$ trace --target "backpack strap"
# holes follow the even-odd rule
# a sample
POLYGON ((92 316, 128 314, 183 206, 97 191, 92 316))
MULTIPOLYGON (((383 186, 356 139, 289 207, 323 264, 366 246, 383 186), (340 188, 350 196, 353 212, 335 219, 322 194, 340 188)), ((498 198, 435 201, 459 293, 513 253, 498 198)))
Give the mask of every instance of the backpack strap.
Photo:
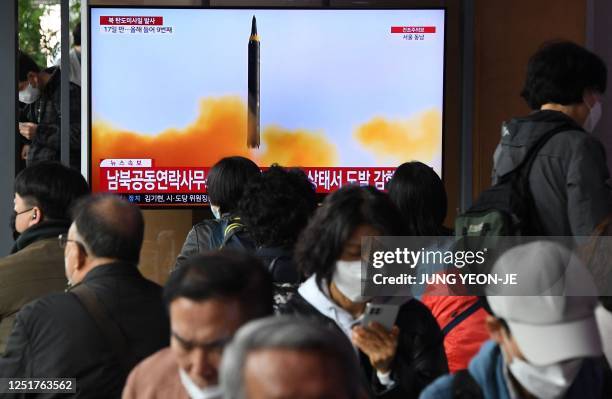
POLYGON ((235 218, 229 221, 231 222, 225 227, 223 234, 223 240, 220 249, 225 247, 231 238, 236 234, 244 230, 245 226, 240 222, 240 218, 235 218))
POLYGON ((524 159, 519 166, 524 175, 528 176, 530 171, 537 156, 542 147, 555 135, 564 131, 573 130, 580 130, 579 127, 567 124, 563 124, 554 128, 539 138, 536 142, 528 151, 524 159))
POLYGON ((536 142, 527 152, 526 156, 516 168, 504 177, 510 179, 513 191, 516 192, 521 204, 522 209, 522 213, 527 219, 523 222, 529 224, 523 228, 529 235, 542 235, 542 224, 538 215, 534 211, 535 205, 529 182, 529 177, 531 170, 539 152, 542 148, 553 136, 564 131, 573 130, 581 130, 578 126, 565 123, 554 128, 539 138, 536 142))
POLYGON ((443 337, 445 337, 458 325, 470 316, 483 307, 481 300, 477 298, 476 302, 471 305, 454 318, 441 330, 443 337))
POLYGON ((124 373, 129 373, 131 366, 128 361, 129 348, 126 338, 117 325, 110 317, 108 313, 98 299, 95 293, 91 288, 84 284, 79 284, 69 291, 75 295, 90 315, 94 320, 97 326, 102 333, 110 347, 113 354, 123 369, 124 373))
POLYGON ((484 399, 484 396, 480 387, 473 377, 467 369, 459 370, 453 377, 452 384, 452 391, 454 399, 484 399))

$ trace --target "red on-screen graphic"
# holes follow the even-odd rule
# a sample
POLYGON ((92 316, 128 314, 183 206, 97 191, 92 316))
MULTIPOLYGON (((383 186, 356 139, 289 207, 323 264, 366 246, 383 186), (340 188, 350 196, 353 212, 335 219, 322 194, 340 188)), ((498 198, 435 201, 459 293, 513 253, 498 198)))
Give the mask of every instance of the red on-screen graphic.
POLYGON ((129 26, 140 25, 151 26, 149 25, 159 26, 163 25, 163 16, 100 16, 100 25, 127 25, 129 26))
POLYGON ((426 33, 429 34, 436 33, 436 26, 391 26, 391 33, 403 34, 410 33, 415 33, 422 34, 426 33))
MULTIPOLYGON (((100 175, 100 187, 102 191, 118 194, 129 195, 185 194, 206 193, 206 182, 210 167, 156 167, 150 160, 105 160, 101 162, 100 175)), ((393 174, 395 168, 375 167, 307 167, 302 168, 316 188, 317 192, 328 193, 350 184, 363 185, 372 185, 383 191, 393 174)))

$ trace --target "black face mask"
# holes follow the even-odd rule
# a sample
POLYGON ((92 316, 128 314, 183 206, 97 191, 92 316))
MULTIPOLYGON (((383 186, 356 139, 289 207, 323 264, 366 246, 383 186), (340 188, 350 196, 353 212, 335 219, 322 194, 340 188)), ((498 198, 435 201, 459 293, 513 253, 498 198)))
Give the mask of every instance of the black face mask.
POLYGON ((20 234, 16 229, 16 220, 17 212, 15 211, 13 211, 10 218, 9 224, 9 228, 11 229, 14 241, 15 240, 17 240, 20 235, 20 234))

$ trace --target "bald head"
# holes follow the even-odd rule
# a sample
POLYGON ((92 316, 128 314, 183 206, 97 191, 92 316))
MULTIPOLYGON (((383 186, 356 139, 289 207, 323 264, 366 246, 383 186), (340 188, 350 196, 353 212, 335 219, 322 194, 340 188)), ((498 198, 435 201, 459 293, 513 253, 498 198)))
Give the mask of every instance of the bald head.
POLYGON ((74 226, 86 247, 92 256, 99 258, 108 258, 137 263, 139 259, 140 250, 142 245, 144 230, 144 223, 142 214, 139 208, 118 197, 109 195, 96 195, 85 198, 75 206, 73 213, 74 226))

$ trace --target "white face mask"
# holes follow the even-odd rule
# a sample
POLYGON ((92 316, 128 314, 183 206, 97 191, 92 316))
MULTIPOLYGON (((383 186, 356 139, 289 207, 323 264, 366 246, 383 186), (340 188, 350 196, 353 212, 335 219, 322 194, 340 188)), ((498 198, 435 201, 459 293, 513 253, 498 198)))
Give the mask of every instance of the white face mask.
POLYGON ((182 368, 179 368, 179 373, 181 381, 183 386, 187 392, 191 399, 221 399, 223 395, 222 388, 218 385, 201 388, 196 384, 182 368))
POLYGON ((211 205, 210 207, 213 214, 216 220, 221 218, 220 207, 215 205, 211 205))
POLYGON ((40 96, 40 90, 37 88, 31 87, 33 86, 29 83, 28 82, 28 87, 23 90, 19 91, 19 101, 26 104, 31 104, 35 102, 40 96))
POLYGON ((335 269, 332 277, 332 281, 341 293, 352 302, 357 303, 362 303, 371 299, 371 296, 363 296, 361 293, 361 260, 349 261, 338 260, 335 265, 335 269))
POLYGON ((601 103, 597 100, 593 106, 594 107, 589 107, 585 101, 585 103, 589 109, 589 113, 582 127, 589 133, 593 133, 593 132, 601 117, 602 113, 601 103))
POLYGON ((513 362, 508 365, 510 371, 522 387, 538 398, 553 399, 560 398, 564 395, 571 385, 579 372, 582 365, 582 359, 576 359, 546 366, 536 366, 514 357, 513 362))

